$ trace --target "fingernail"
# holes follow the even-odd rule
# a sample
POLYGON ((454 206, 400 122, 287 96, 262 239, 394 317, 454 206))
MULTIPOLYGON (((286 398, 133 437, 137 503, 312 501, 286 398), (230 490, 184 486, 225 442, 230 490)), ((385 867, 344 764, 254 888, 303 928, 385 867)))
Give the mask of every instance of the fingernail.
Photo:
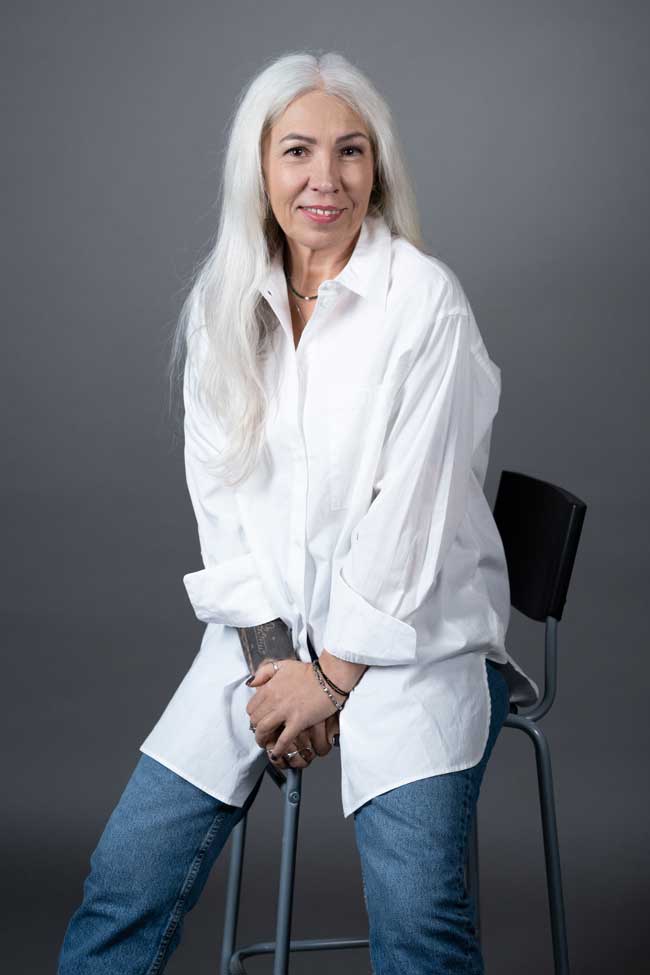
POLYGON ((245 681, 246 685, 250 685, 254 679, 254 676, 256 675, 252 675, 245 681))

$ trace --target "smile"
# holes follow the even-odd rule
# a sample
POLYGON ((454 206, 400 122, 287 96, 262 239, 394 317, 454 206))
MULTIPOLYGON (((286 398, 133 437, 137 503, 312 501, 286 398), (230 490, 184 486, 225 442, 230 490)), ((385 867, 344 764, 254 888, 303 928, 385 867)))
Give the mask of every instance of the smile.
POLYGON ((320 223, 332 223, 344 212, 344 208, 339 210, 323 209, 316 207, 300 207, 301 211, 312 221, 320 223))

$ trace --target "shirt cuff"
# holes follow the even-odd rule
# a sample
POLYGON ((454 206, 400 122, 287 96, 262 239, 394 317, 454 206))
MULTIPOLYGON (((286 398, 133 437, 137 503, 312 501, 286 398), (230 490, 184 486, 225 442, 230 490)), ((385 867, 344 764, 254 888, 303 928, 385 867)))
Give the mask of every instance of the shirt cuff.
POLYGON ((220 623, 235 627, 255 626, 276 618, 278 613, 269 600, 259 577, 253 555, 249 553, 185 575, 183 582, 197 618, 205 623, 220 623))
POLYGON ((349 662, 372 665, 408 664, 414 661, 416 653, 416 631, 411 625, 374 607, 346 583, 339 568, 334 578, 329 612, 323 638, 323 647, 331 654, 349 662))

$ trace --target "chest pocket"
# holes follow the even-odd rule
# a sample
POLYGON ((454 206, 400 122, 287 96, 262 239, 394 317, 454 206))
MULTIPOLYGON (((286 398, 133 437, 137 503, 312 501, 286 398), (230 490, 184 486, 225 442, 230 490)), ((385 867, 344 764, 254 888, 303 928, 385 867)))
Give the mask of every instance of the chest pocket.
POLYGON ((364 451, 373 446, 371 442, 376 434, 381 402, 385 389, 385 384, 360 384, 349 382, 328 382, 325 399, 326 407, 326 442, 328 462, 328 484, 330 505, 333 510, 347 507, 354 478, 358 474, 364 451))

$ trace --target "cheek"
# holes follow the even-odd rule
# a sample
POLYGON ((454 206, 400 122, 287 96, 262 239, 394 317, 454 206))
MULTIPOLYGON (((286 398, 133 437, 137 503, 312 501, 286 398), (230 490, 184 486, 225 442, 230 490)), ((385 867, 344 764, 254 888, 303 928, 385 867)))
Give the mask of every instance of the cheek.
POLYGON ((271 193, 280 203, 289 197, 296 182, 295 178, 295 174, 288 172, 282 167, 271 167, 268 183, 271 193))
POLYGON ((286 211, 289 212, 294 210, 302 188, 292 182, 288 184, 284 184, 279 188, 276 198, 280 207, 286 211))
POLYGON ((374 172, 371 164, 364 166, 359 166, 353 169, 348 172, 348 180, 350 184, 362 190, 371 188, 373 184, 374 172))

